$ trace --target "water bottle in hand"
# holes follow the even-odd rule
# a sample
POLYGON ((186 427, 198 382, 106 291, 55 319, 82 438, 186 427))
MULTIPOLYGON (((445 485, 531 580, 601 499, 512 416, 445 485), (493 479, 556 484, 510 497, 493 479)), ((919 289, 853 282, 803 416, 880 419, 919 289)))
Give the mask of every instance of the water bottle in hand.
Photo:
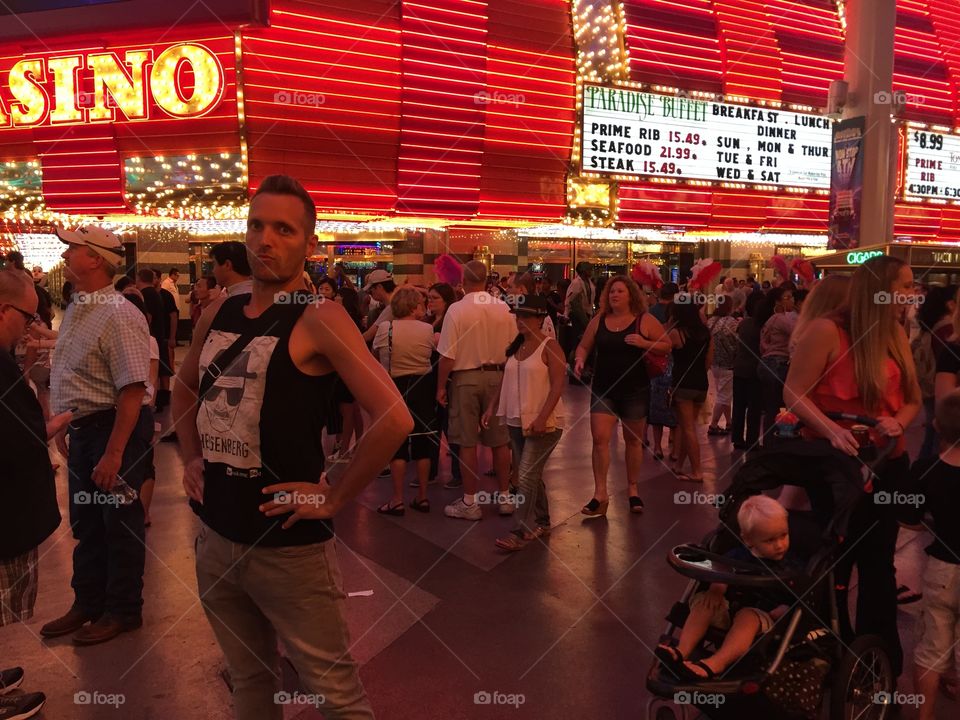
POLYGON ((127 505, 132 503, 137 500, 139 496, 137 490, 133 488, 118 475, 117 481, 109 492, 117 498, 118 505, 127 505))

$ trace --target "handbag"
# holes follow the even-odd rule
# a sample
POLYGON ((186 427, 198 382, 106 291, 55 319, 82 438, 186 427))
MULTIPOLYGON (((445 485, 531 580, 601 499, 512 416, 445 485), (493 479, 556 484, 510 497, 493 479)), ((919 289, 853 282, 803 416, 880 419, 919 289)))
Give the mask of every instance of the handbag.
MULTIPOLYGON (((663 375, 666 371, 668 364, 668 355, 654 352, 649 349, 644 351, 643 358, 647 375, 651 379, 663 375)), ((651 340, 641 332, 641 325, 642 315, 637 318, 636 325, 636 333, 645 339, 651 340)))

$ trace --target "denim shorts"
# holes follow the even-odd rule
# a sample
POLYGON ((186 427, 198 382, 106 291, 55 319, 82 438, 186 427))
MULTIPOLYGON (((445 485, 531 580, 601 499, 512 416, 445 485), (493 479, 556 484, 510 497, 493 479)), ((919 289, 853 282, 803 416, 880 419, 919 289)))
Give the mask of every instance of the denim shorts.
POLYGON ((599 414, 613 415, 621 420, 632 421, 644 420, 648 415, 650 400, 649 388, 606 395, 592 394, 590 413, 599 414))

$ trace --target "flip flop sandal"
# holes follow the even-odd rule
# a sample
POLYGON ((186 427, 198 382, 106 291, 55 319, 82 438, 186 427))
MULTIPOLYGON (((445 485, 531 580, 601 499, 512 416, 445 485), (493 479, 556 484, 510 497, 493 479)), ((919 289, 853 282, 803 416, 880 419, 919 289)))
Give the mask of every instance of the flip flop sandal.
POLYGON ((694 477, 685 473, 676 473, 676 479, 681 481, 699 483, 703 483, 704 481, 703 477, 694 477))
POLYGON ((689 679, 693 680, 706 681, 715 679, 717 674, 711 668, 701 661, 685 661, 680 667, 681 672, 689 679), (699 674, 692 670, 691 666, 702 670, 707 674, 703 675, 699 674))
POLYGON ((642 513, 644 510, 644 504, 642 500, 639 496, 629 496, 629 507, 631 513, 642 513))
POLYGON ((400 503, 393 505, 388 502, 377 508, 377 513, 394 516, 403 516, 405 513, 404 505, 400 503))
POLYGON ((664 667, 671 671, 679 674, 679 669, 683 666, 684 658, 678 649, 674 646, 659 644, 654 650, 654 654, 664 667))
POLYGON ((421 501, 417 499, 413 499, 409 504, 410 507, 415 510, 424 513, 430 513, 430 504, 429 500, 421 501))
POLYGON ((914 591, 908 586, 904 585, 900 585, 897 589, 897 605, 905 605, 914 603, 922 599, 923 595, 922 592, 914 591))

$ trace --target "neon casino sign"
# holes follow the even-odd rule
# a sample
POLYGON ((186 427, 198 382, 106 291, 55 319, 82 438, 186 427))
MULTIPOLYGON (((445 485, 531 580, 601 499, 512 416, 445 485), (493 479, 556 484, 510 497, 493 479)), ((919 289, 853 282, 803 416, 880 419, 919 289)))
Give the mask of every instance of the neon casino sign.
POLYGON ((125 50, 122 58, 113 51, 78 52, 52 56, 20 59, 9 71, 6 84, 0 83, 0 129, 86 123, 107 123, 117 121, 119 115, 128 120, 150 120, 153 106, 166 116, 177 118, 197 117, 208 113, 218 105, 224 90, 224 70, 217 56, 204 45, 183 43, 169 46, 155 54, 159 48, 125 50))
POLYGON ((854 265, 858 265, 863 263, 873 257, 879 256, 885 253, 882 251, 877 250, 873 251, 852 251, 847 253, 846 258, 847 264, 854 265))

